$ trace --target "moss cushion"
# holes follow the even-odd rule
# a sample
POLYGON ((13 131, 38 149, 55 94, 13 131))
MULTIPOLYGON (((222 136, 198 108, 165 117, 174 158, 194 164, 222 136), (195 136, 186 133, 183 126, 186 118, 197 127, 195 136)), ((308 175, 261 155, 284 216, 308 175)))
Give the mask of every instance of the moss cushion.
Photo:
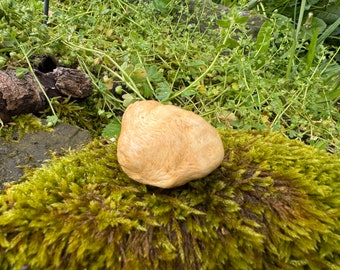
POLYGON ((130 179, 121 171, 116 158, 116 144, 97 140, 88 145, 85 149, 51 160, 48 165, 29 174, 19 183, 7 186, 0 196, 0 269, 106 269, 323 269, 339 269, 340 265, 340 159, 336 157, 273 133, 248 132, 220 130, 226 152, 226 156, 222 165, 208 176, 174 189, 161 189, 140 184, 130 179))

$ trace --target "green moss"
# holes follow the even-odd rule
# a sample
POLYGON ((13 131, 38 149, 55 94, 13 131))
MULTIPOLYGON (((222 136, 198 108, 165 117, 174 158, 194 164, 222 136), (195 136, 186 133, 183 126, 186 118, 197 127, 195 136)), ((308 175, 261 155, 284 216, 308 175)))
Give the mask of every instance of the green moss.
POLYGON ((20 115, 13 117, 11 122, 5 127, 7 128, 3 128, 2 129, 0 125, 0 137, 2 137, 9 141, 18 140, 19 140, 26 134, 31 133, 42 130, 47 131, 52 131, 52 129, 43 124, 41 120, 32 114, 22 114, 24 115, 20 115))
POLYGON ((221 131, 226 151, 226 158, 221 167, 205 178, 174 189, 164 190, 139 184, 126 177, 117 164, 116 155, 116 144, 97 140, 88 145, 85 149, 51 161, 48 165, 27 176, 24 182, 7 187, 0 196, 0 264, 3 269, 21 269, 25 264, 35 269, 336 269, 340 266, 339 236, 340 196, 340 160, 336 157, 272 133, 221 131))

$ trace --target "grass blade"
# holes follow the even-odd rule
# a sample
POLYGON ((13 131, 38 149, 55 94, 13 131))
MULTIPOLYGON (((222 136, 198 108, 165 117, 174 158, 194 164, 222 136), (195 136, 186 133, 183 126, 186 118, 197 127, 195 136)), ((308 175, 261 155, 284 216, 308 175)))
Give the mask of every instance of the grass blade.
POLYGON ((325 39, 330 36, 333 31, 340 25, 340 16, 338 19, 325 30, 319 38, 317 44, 318 45, 322 44, 325 39))

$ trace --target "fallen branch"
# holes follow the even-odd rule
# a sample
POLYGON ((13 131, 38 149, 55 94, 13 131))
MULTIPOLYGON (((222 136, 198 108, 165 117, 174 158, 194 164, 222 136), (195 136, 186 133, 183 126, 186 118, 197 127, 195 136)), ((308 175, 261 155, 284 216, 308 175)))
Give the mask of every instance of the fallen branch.
POLYGON ((46 73, 36 70, 34 75, 28 72, 21 78, 18 77, 15 70, 0 71, 0 119, 5 123, 9 121, 12 116, 27 113, 36 113, 48 107, 48 103, 47 99, 43 94, 35 77, 36 76, 42 86, 43 86, 48 98, 59 97, 57 96, 63 97, 84 98, 90 95, 92 90, 91 81, 84 73, 79 70, 75 69, 61 67, 57 67, 52 71, 46 73))

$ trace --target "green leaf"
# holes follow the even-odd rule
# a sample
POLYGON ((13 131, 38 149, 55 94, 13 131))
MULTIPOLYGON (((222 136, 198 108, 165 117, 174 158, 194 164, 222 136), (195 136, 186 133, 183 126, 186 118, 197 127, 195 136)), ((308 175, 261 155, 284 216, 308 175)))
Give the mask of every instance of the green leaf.
POLYGON ((184 97, 187 97, 195 95, 197 92, 193 89, 188 89, 182 93, 183 98, 184 97))
POLYGON ((114 137, 118 137, 120 133, 121 129, 121 123, 116 119, 112 119, 109 124, 106 125, 102 132, 102 136, 105 137, 110 138, 114 137))
POLYGON ((340 18, 340 6, 339 6, 335 4, 326 8, 326 10, 322 10, 315 12, 315 16, 323 20, 328 24, 332 24, 333 23, 340 18))
POLYGON ((163 14, 165 14, 168 10, 169 4, 171 0, 153 0, 152 5, 153 3, 154 8, 163 14))
POLYGON ((16 76, 20 79, 22 79, 25 75, 25 74, 29 72, 29 69, 27 68, 17 67, 16 70, 16 76))
POLYGON ((257 51, 256 55, 259 57, 263 57, 267 55, 269 49, 271 37, 272 35, 273 25, 271 21, 266 21, 261 27, 256 40, 255 47, 257 51))
POLYGON ((325 94, 326 98, 326 100, 324 99, 320 99, 319 103, 320 102, 328 101, 335 102, 339 99, 340 95, 340 82, 334 89, 329 92, 325 94))
POLYGON ((170 85, 166 82, 162 82, 157 84, 158 86, 155 91, 156 97, 158 101, 164 101, 168 99, 169 98, 172 91, 171 92, 170 85))
POLYGON ((339 28, 340 24, 340 16, 333 24, 327 27, 327 28, 322 34, 319 38, 318 41, 318 45, 323 43, 324 40, 328 37, 338 28, 339 28))
POLYGON ((216 20, 217 25, 218 25, 223 28, 229 28, 231 26, 231 22, 228 20, 216 20))
POLYGON ((147 76, 150 81, 153 82, 162 82, 160 81, 164 80, 163 74, 160 72, 158 70, 156 65, 151 65, 153 66, 146 67, 147 76))
POLYGON ((228 38, 225 44, 226 47, 233 49, 238 47, 239 46, 239 42, 237 40, 230 38, 228 38))
POLYGON ((206 65, 205 62, 206 61, 200 60, 195 60, 197 61, 192 61, 187 63, 187 66, 190 67, 201 67, 206 65))
POLYGON ((143 97, 148 98, 152 96, 153 94, 153 90, 150 86, 148 82, 145 80, 142 84, 140 89, 143 96, 143 97))
POLYGON ((240 16, 235 18, 235 23, 240 24, 244 24, 248 21, 249 17, 250 16, 240 16))
POLYGON ((57 115, 53 115, 51 116, 47 116, 46 119, 48 123, 47 124, 48 127, 55 126, 57 124, 58 120, 58 116, 57 115))
POLYGON ((131 94, 127 93, 127 94, 122 95, 123 101, 123 105, 124 107, 128 107, 129 105, 135 101, 135 97, 131 94))
POLYGON ((315 57, 316 51, 317 46, 318 28, 315 28, 312 36, 311 39, 310 43, 308 47, 308 52, 306 57, 307 57, 306 63, 307 65, 307 72, 311 66, 313 61, 315 57))

